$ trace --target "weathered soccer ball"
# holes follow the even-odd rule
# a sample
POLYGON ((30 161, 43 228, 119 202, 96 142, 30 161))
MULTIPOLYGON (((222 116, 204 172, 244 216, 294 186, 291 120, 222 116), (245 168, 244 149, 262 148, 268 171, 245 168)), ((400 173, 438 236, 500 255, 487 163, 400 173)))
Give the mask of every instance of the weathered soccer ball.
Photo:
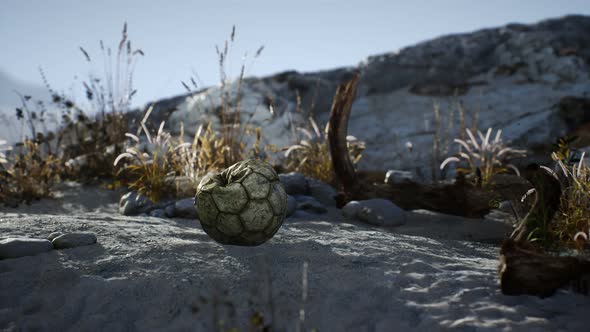
POLYGON ((283 223, 285 217, 287 204, 287 195, 281 183, 277 174, 269 164, 258 160, 245 160, 235 164, 218 174, 211 174, 204 177, 198 186, 195 200, 200 222, 205 232, 216 241, 225 244, 248 246, 260 245, 273 237, 283 223))

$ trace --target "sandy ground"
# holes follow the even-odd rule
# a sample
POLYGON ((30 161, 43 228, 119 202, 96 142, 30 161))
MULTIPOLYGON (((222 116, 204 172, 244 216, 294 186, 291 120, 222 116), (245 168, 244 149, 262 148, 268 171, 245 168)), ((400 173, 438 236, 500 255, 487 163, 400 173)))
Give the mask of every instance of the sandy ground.
POLYGON ((98 245, 49 252, 35 256, 0 261, 0 329, 10 331, 214 331, 222 322, 223 330, 236 325, 242 331, 249 331, 253 314, 257 312, 277 331, 294 331, 297 327, 301 307, 306 311, 302 330, 339 331, 587 331, 590 298, 563 290, 547 300, 528 296, 511 297, 500 294, 496 275, 498 246, 488 241, 499 228, 480 221, 420 213, 409 214, 407 225, 392 230, 343 221, 338 210, 334 209, 323 215, 298 214, 288 219, 272 240, 258 247, 223 246, 211 240, 195 220, 121 216, 116 213, 118 193, 70 185, 54 200, 46 200, 16 209, 1 208, 0 213, 0 238, 15 236, 44 237, 54 231, 88 231, 97 234, 98 245), (302 287, 303 262, 308 262, 307 288, 302 287), (467 238, 481 239, 486 242, 461 241, 467 238), (307 293, 306 301, 302 301, 302 293, 307 293))

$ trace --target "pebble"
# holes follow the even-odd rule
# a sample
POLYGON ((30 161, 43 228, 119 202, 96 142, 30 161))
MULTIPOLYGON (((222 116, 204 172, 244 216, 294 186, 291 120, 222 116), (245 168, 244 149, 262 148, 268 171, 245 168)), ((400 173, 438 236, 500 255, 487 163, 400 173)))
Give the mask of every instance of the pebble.
POLYGON ((415 182, 415 178, 412 172, 406 171, 394 170, 390 170, 386 173, 384 182, 391 185, 399 183, 410 182, 415 182))
POLYGON ((57 237, 62 235, 64 233, 60 232, 54 232, 50 234, 47 237, 48 240, 51 241, 57 237))
POLYGON ((17 258, 26 256, 30 256, 45 252, 51 251, 53 247, 50 240, 44 239, 37 239, 22 237, 16 238, 7 238, 0 241, 0 259, 13 258, 17 258))
POLYGON ((198 218, 197 210, 195 204, 195 198, 185 198, 187 199, 182 199, 174 203, 174 216, 182 218, 198 218))
POLYGON ((288 195, 287 200, 287 206, 286 213, 286 217, 290 217, 296 211, 298 203, 294 196, 288 195))
POLYGON ((167 208, 164 209, 166 217, 171 218, 173 218, 175 215, 175 204, 171 204, 165 207, 167 208))
POLYGON ((119 204, 119 213, 126 216, 137 215, 144 213, 150 210, 153 204, 146 196, 142 195, 138 195, 138 193, 134 191, 131 191, 121 197, 119 204))
POLYGON ((343 209, 343 214, 351 218, 355 218, 366 223, 379 226, 397 226, 405 224, 406 220, 405 211, 390 201, 385 199, 369 199, 371 200, 353 201, 349 202, 343 209))
POLYGON ((356 219, 358 214, 362 208, 361 204, 357 201, 351 201, 346 204, 346 205, 342 207, 342 212, 343 216, 349 219, 356 219))
POLYGON ((166 218, 166 214, 164 209, 154 209, 149 212, 149 214, 151 217, 160 218, 166 218))
POLYGON ((309 185, 308 180, 303 174, 296 172, 287 173, 279 174, 279 179, 285 190, 287 194, 292 195, 304 195, 308 194, 309 190, 309 185))
POLYGON ((61 249, 72 248, 81 246, 85 246, 94 244, 97 242, 97 238, 95 234, 91 233, 83 233, 67 233, 62 235, 55 238, 51 241, 55 249, 61 249))
POLYGON ((312 179, 308 179, 309 187, 309 195, 313 197, 323 204, 327 206, 336 207, 336 199, 337 191, 333 187, 328 184, 318 180, 312 179))
POLYGON ((327 212, 327 208, 315 198, 310 196, 298 195, 294 197, 297 201, 297 209, 300 210, 306 210, 304 211, 320 214, 327 212))

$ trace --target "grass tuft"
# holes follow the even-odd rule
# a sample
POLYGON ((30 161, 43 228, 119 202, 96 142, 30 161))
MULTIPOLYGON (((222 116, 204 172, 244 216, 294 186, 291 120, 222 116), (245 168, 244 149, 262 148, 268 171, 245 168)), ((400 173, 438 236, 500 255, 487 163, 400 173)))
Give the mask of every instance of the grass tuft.
POLYGON ((493 175, 511 170, 520 175, 517 167, 507 161, 514 158, 526 156, 526 151, 522 150, 514 149, 505 145, 501 138, 502 129, 497 131, 495 137, 491 140, 492 128, 488 128, 487 132, 484 135, 481 131, 477 131, 478 140, 469 128, 465 129, 468 139, 453 139, 459 146, 459 152, 454 156, 448 157, 441 163, 440 168, 442 170, 450 163, 463 161, 467 162, 467 167, 458 167, 457 171, 470 174, 475 178, 478 186, 485 187, 489 184, 493 175))

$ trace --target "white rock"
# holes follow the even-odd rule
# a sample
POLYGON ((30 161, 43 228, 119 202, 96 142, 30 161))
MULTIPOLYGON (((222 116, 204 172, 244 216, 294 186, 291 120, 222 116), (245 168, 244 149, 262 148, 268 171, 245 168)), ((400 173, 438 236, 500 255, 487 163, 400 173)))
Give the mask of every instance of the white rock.
POLYGON ((187 198, 175 202, 174 207, 174 213, 175 217, 186 218, 198 218, 198 214, 197 209, 195 205, 195 198, 187 198))
POLYGON ((344 216, 349 219, 356 219, 358 214, 362 208, 362 205, 357 201, 350 201, 343 207, 341 211, 343 215, 344 216))
POLYGON ((17 258, 25 256, 30 256, 49 251, 53 249, 50 241, 46 239, 36 239, 30 238, 21 237, 17 238, 7 238, 0 241, 0 259, 13 258, 17 258))
POLYGON ((297 208, 297 200, 292 195, 288 195, 287 198, 287 202, 286 217, 293 215, 297 208))
POLYGON ((303 174, 296 172, 290 172, 292 173, 279 174, 279 179, 285 190, 287 194, 292 195, 304 195, 308 194, 309 190, 309 185, 308 180, 303 174))
POLYGON ((90 245, 97 243, 97 238, 95 234, 91 233, 85 233, 79 232, 81 233, 67 233, 62 235, 55 238, 51 241, 55 249, 64 249, 90 245))
MULTIPOLYGON (((565 135, 569 129, 554 106, 565 96, 590 96, 590 69, 587 52, 583 51, 587 43, 587 18, 566 17, 527 26, 526 31, 515 25, 435 38, 395 52, 371 56, 361 63, 362 76, 350 117, 348 133, 365 142, 367 147, 357 167, 362 170, 387 169, 401 169, 412 170, 420 181, 431 180, 433 172, 436 177, 452 177, 452 169, 442 173, 437 166, 449 155, 458 152, 453 140, 461 136, 458 103, 460 99, 467 127, 475 126, 484 132, 489 127, 503 130, 503 141, 517 148, 532 148, 526 160, 548 159, 554 137, 565 135), (433 144, 437 135, 440 142, 437 160, 433 160, 433 144), (441 106, 438 124, 433 112, 433 102, 441 106), (412 151, 407 151, 406 142, 411 142, 412 151), (570 48, 570 53, 561 54, 564 48, 570 48)), ((246 119, 253 114, 251 125, 263 127, 267 139, 280 147, 293 144, 292 123, 299 124, 296 103, 298 90, 303 105, 309 105, 313 101, 317 111, 313 114, 320 125, 327 121, 335 87, 352 76, 354 68, 340 68, 333 70, 303 74, 288 72, 244 82, 240 113, 240 117, 246 119), (263 108, 259 108, 270 95, 275 105, 276 114, 272 116, 263 108)), ((178 130, 180 121, 184 122, 185 128, 195 128, 206 120, 220 122, 209 115, 222 104, 223 91, 218 87, 212 87, 184 99, 169 120, 172 130, 178 130)), ((236 85, 228 86, 230 96, 237 96, 236 85)), ((308 194, 304 192, 287 192, 291 194, 308 194)))
POLYGON ((146 196, 142 195, 138 195, 136 191, 131 191, 124 195, 120 198, 119 207, 119 213, 123 215, 136 215, 148 212, 153 205, 153 203, 146 196))
POLYGON ((49 235, 48 235, 47 239, 50 241, 51 241, 57 237, 63 235, 63 233, 61 232, 54 232, 49 235))
POLYGON ((361 221, 371 224, 381 226, 397 226, 405 224, 406 220, 405 211, 390 201, 385 199, 372 199, 359 201, 358 202, 360 208, 356 214, 356 218, 361 221))
POLYGON ((330 206, 335 207, 336 205, 336 199, 337 191, 333 187, 328 184, 318 180, 309 178, 308 180, 309 188, 309 195, 313 197, 326 206, 330 206))
POLYGON ((171 204, 167 206, 166 206, 164 210, 165 212, 166 217, 171 218, 173 218, 175 215, 175 204, 171 204))
POLYGON ((149 216, 157 218, 164 218, 166 217, 166 213, 164 209, 154 209, 149 212, 149 216))
POLYGON ((309 196, 302 195, 298 195, 294 197, 297 201, 297 209, 300 210, 304 210, 308 212, 317 213, 319 214, 327 212, 327 209, 323 204, 313 197, 309 196))
POLYGON ((396 170, 389 170, 386 174, 384 182, 388 184, 393 184, 407 182, 415 181, 415 178, 413 173, 412 172, 396 170))

